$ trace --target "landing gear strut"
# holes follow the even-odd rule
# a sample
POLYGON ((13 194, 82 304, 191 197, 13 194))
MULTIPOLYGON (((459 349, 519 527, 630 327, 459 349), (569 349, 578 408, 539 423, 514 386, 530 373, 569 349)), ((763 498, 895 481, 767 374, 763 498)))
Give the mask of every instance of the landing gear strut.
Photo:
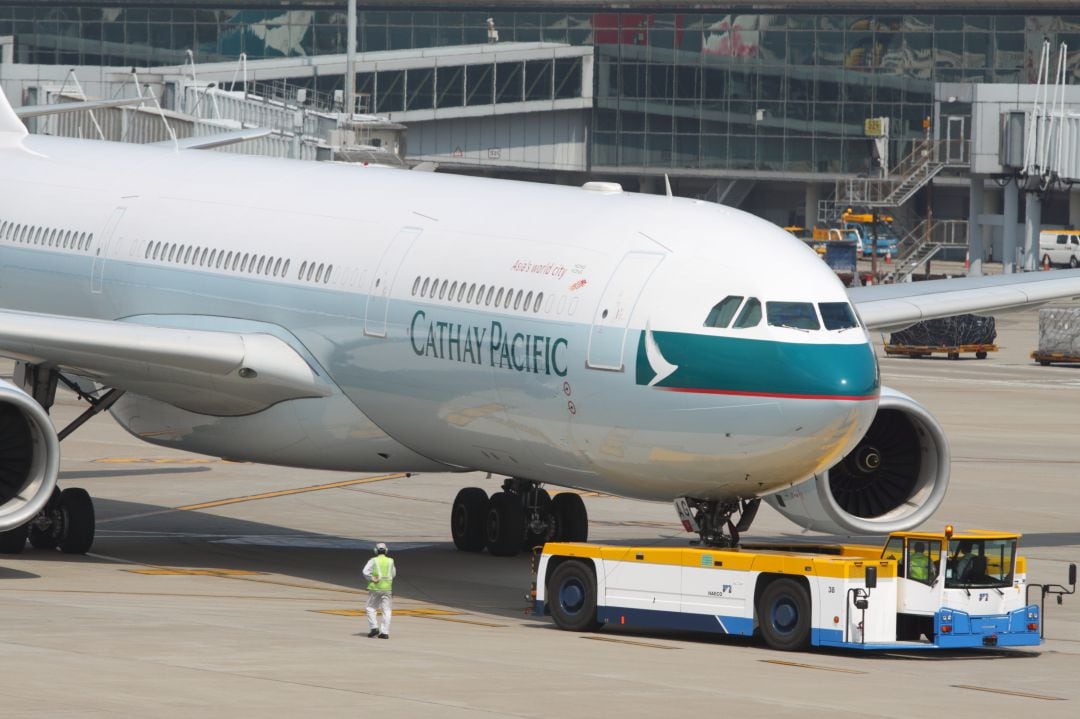
MULTIPOLYGON (((32 520, 21 527, 0 533, 0 553, 22 553, 27 540, 36 549, 57 549, 68 554, 85 554, 91 547, 95 534, 95 513, 92 499, 86 490, 79 488, 69 488, 62 491, 56 488, 44 509, 32 520)), ((63 384, 91 405, 56 435, 60 441, 64 439, 94 416, 108 409, 124 394, 123 390, 110 389, 98 398, 83 391, 81 387, 54 369, 25 363, 17 363, 14 379, 16 384, 21 387, 48 412, 54 403, 57 384, 63 384)))
POLYGON ((501 490, 488 498, 483 489, 472 487, 461 489, 454 501, 451 518, 451 530, 455 545, 462 551, 480 551, 485 547, 494 556, 513 556, 526 549, 551 541, 587 541, 588 531, 587 511, 579 494, 559 493, 552 498, 539 483, 519 478, 508 478, 504 482, 501 490))
POLYGON ((749 529, 760 505, 760 499, 719 501, 715 500, 701 500, 690 498, 678 498, 674 504, 686 531, 698 533, 702 545, 710 547, 738 547, 740 534, 749 529), (738 522, 732 521, 735 514, 739 515, 738 522))

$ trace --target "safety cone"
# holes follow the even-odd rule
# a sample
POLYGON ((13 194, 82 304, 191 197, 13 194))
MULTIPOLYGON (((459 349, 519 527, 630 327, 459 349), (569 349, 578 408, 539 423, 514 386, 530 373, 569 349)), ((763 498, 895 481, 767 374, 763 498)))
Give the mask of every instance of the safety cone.
POLYGON ((885 258, 885 264, 891 264, 891 249, 887 249, 886 255, 885 258))
POLYGON ((970 267, 969 256, 970 252, 966 252, 965 255, 964 266, 966 270, 970 267))
POLYGON ((1045 255, 1042 267, 1043 271, 1048 271, 1051 269, 1048 255, 1045 255))

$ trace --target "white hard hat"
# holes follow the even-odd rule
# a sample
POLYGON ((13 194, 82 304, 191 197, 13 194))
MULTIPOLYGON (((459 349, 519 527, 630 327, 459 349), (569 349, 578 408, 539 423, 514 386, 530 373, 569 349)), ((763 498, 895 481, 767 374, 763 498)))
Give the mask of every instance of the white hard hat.
POLYGON ((386 544, 382 542, 378 542, 374 548, 376 553, 387 553, 388 549, 386 544))

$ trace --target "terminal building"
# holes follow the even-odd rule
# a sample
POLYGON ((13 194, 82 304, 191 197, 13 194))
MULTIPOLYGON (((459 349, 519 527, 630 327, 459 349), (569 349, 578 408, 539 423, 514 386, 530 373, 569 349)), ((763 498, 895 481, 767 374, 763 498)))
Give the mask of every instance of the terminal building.
MULTIPOLYGON (((881 0, 870 5, 843 0, 766 0, 686 3, 660 0, 580 1, 377 0, 360 4, 357 29, 356 112, 373 113, 407 129, 403 153, 408 163, 436 163, 441 170, 560 182, 619 181, 628 190, 663 192, 666 175, 676 193, 735 205, 782 225, 810 226, 834 220, 839 207, 861 203, 892 216, 922 243, 968 245, 973 258, 1031 265, 1019 232, 1080 225, 1080 195, 1067 168, 1030 170, 1038 119, 1056 113, 1061 123, 1080 108, 1080 95, 1071 87, 1080 75, 1080 7, 1066 0, 881 0)), ((187 90, 176 84, 186 76, 234 89, 238 58, 246 57, 245 74, 290 90, 291 98, 342 98, 346 82, 347 8, 346 0, 0 1, 0 81, 16 104, 76 68, 83 85, 132 71, 158 83, 163 102, 178 103, 187 90)), ((1050 154, 1066 160, 1080 151, 1080 135, 1062 131, 1050 154)))

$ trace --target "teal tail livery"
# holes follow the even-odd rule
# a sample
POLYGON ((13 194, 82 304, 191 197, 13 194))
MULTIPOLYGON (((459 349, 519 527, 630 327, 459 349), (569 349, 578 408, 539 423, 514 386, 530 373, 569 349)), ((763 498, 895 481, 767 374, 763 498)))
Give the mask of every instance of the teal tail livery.
POLYGON ((847 533, 883 533, 916 527, 940 505, 949 481, 949 444, 938 422, 915 400, 882 386, 868 333, 938 316, 1024 307, 1080 294, 1080 271, 927 282, 846 290, 810 249, 778 227, 729 207, 688 199, 628 193, 608 182, 578 188, 208 152, 191 143, 144 146, 29 135, 19 119, 44 110, 15 108, 0 94, 0 354, 15 361, 14 381, 0 383, 4 451, 0 453, 0 551, 21 551, 27 540, 78 554, 93 542, 93 503, 85 490, 58 485, 62 440, 95 413, 106 411, 129 432, 148 443, 217 457, 309 469, 425 472, 483 471, 506 477, 500 492, 463 487, 453 504, 450 533, 459 549, 508 555, 547 540, 586 540, 589 522, 579 493, 548 494, 549 484, 675 504, 687 528, 708 544, 736 544, 763 499, 804 528, 847 533), (90 404, 74 425, 55 430, 48 415, 58 385, 77 388, 90 404))

